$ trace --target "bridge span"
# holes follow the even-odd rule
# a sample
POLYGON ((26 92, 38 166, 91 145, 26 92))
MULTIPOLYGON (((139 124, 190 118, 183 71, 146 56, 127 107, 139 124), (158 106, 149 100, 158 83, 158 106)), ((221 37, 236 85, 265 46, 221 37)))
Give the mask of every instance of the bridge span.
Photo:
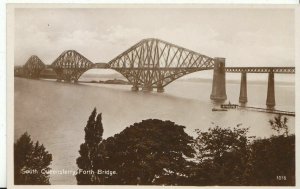
POLYGON ((294 74, 295 72, 295 67, 225 67, 225 71, 229 73, 273 73, 290 74, 294 74))
POLYGON ((239 102, 241 103, 245 103, 248 101, 247 92, 247 73, 268 73, 268 83, 267 96, 266 105, 269 107, 274 107, 275 105, 275 88, 274 83, 275 85, 274 77, 274 73, 281 74, 295 74, 295 67, 226 67, 224 72, 233 73, 241 73, 241 78, 240 91, 239 102))
POLYGON ((239 102, 243 103, 247 103, 247 73, 269 73, 268 81, 267 98, 266 103, 268 107, 275 107, 274 74, 295 74, 295 67, 225 67, 225 58, 216 57, 212 58, 196 52, 162 40, 152 38, 148 39, 144 39, 134 45, 107 63, 94 63, 79 53, 74 50, 68 50, 63 52, 59 57, 55 59, 51 65, 46 65, 36 56, 31 56, 22 68, 15 68, 15 72, 22 72, 27 78, 39 78, 41 71, 47 68, 53 69, 57 76, 57 81, 77 82, 81 75, 88 70, 93 69, 112 69, 122 74, 132 85, 132 91, 137 91, 141 89, 144 91, 152 91, 154 87, 159 92, 163 92, 166 85, 183 76, 194 72, 206 70, 213 70, 213 79, 212 90, 210 98, 213 100, 227 100, 226 89, 226 72, 231 73, 241 73, 241 81, 239 102))

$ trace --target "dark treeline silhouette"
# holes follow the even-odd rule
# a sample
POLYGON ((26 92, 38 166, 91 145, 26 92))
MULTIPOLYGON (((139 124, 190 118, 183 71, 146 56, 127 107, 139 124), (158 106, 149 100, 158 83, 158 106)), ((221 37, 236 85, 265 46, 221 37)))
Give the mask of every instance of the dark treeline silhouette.
POLYGON ((38 141, 34 143, 31 139, 30 135, 26 131, 16 142, 14 145, 14 183, 17 185, 50 185, 49 178, 49 174, 47 173, 50 169, 49 166, 52 160, 52 155, 47 151, 43 145, 40 145, 38 141))
POLYGON ((183 131, 185 127, 170 121, 165 121, 154 119, 143 120, 142 122, 134 124, 126 128, 120 133, 106 139, 102 139, 103 130, 101 113, 98 115, 95 108, 89 119, 85 128, 85 142, 80 147, 80 156, 77 160, 78 169, 79 174, 76 177, 78 184, 93 185, 184 185, 207 186, 215 185, 228 186, 274 186, 280 185, 287 186, 295 186, 295 135, 288 135, 286 127, 287 119, 277 116, 272 120, 270 120, 270 125, 277 131, 279 135, 261 139, 257 139, 248 135, 248 128, 243 128, 239 125, 233 128, 224 128, 217 126, 212 127, 206 131, 196 130, 197 137, 193 138, 183 131), (278 127, 284 129, 283 135, 278 131, 278 127), (273 126, 281 123, 285 126, 273 126), (83 171, 93 171, 86 174, 83 171))
MULTIPOLYGON (((89 119, 85 128, 85 143, 81 144, 79 152, 80 156, 77 160, 77 164, 79 169, 84 170, 88 170, 88 171, 92 170, 96 172, 97 172, 97 167, 98 169, 97 163, 99 159, 102 159, 101 153, 99 149, 100 142, 102 141, 103 128, 102 123, 102 119, 101 114, 96 115, 98 114, 97 113, 95 108, 92 113, 89 118, 89 119)), ((76 177, 78 184, 96 184, 100 182, 99 177, 96 176, 96 174, 85 174, 82 172, 78 171, 78 173, 76 177)))

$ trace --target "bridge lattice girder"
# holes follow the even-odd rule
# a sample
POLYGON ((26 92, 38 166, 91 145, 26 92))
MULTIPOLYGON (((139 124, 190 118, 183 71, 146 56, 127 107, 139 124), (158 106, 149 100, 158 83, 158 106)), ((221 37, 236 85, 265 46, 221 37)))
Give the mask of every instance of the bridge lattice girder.
POLYGON ((144 39, 127 50, 109 62, 110 68, 120 72, 131 83, 135 86, 140 86, 163 87, 175 80, 187 74, 201 70, 214 69, 214 59, 209 57, 187 49, 158 39, 144 39))
POLYGON ((37 56, 33 55, 32 55, 27 61, 23 67, 23 71, 26 76, 30 78, 39 78, 41 71, 46 67, 45 65, 37 56))
POLYGON ((241 72, 248 73, 273 73, 290 74, 295 74, 295 67, 226 67, 225 70, 226 72, 233 73, 243 73, 241 72))
POLYGON ((67 50, 62 53, 51 65, 51 66, 56 73, 57 75, 57 79, 59 80, 72 81, 77 81, 82 74, 86 71, 92 68, 94 64, 89 60, 79 53, 74 50, 67 50))

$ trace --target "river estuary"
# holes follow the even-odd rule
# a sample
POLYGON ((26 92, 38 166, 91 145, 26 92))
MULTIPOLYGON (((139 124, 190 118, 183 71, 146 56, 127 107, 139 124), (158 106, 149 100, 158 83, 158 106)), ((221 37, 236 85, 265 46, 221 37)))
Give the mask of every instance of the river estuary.
MULTIPOLYGON (((15 78, 15 101, 14 122, 15 139, 26 131, 30 134, 33 140, 39 140, 53 156, 53 161, 50 167, 54 170, 77 170, 76 159, 79 155, 78 151, 80 144, 84 142, 84 128, 89 116, 95 106, 98 112, 102 112, 102 121, 104 129, 104 139, 118 133, 135 122, 139 122, 145 119, 154 118, 173 121, 178 124, 186 126, 185 132, 195 137, 195 129, 207 130, 210 127, 217 125, 224 127, 231 127, 241 123, 243 127, 250 127, 250 134, 259 137, 267 137, 275 133, 271 129, 267 121, 275 116, 272 114, 242 110, 230 110, 226 112, 212 112, 212 108, 216 105, 209 98, 211 90, 211 83, 205 82, 176 81, 166 87, 164 93, 160 94, 155 92, 149 93, 138 92, 136 93, 130 91, 131 86, 127 85, 92 84, 72 84, 43 80, 32 80, 20 78, 15 78)), ((295 89, 294 85, 284 85, 275 85, 276 97, 276 109, 290 111, 295 111, 295 89)), ((267 84, 248 84, 248 106, 265 107, 267 84)), ((51 175, 50 180, 51 184, 76 184, 75 176, 71 174, 64 174, 62 175, 51 175)), ((227 83, 227 95, 229 100, 233 103, 237 103, 239 95, 239 84, 227 83)), ((295 117, 288 117, 288 123, 291 133, 294 133, 295 127, 295 117)))

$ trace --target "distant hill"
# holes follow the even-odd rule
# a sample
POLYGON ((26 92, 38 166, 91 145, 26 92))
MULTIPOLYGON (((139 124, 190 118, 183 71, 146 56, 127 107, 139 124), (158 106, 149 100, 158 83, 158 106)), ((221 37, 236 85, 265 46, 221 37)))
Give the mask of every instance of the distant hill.
POLYGON ((122 75, 118 73, 113 73, 115 74, 83 74, 82 77, 85 78, 100 78, 98 79, 105 78, 110 78, 115 79, 113 78, 120 79, 125 79, 122 75))
MULTIPOLYGON (((112 83, 117 82, 118 84, 118 81, 123 84, 127 84, 123 82, 120 81, 128 80, 125 77, 118 73, 114 73, 112 74, 84 74, 80 77, 82 78, 86 78, 84 79, 87 80, 90 78, 92 82, 95 78, 99 78, 100 79, 98 80, 111 78, 112 80, 114 79, 115 81, 111 81, 112 83)), ((177 80, 179 81, 190 82, 207 82, 211 83, 212 81, 212 79, 206 78, 181 78, 177 80)), ((46 69, 41 72, 41 78, 57 79, 56 78, 56 73, 51 69, 46 69)), ((250 84, 264 84, 268 81, 252 80, 248 80, 247 83, 250 84)), ((291 81, 292 82, 284 81, 276 81, 276 84, 287 85, 295 85, 295 82, 291 81)), ((240 84, 240 80, 228 80, 227 78, 226 83, 236 84, 240 84)), ((15 74, 16 76, 21 75, 18 72, 18 67, 15 67, 15 74)), ((109 80, 106 81, 110 82, 109 80)))
MULTIPOLYGON (((200 78, 188 78, 186 79, 180 79, 180 81, 191 82, 212 82, 212 79, 200 78)), ((268 81, 252 80, 247 80, 247 83, 250 84, 264 84, 268 81)), ((295 82, 280 81, 276 81, 275 80, 276 84, 289 85, 295 85, 295 82)), ((240 84, 240 80, 226 80, 226 83, 236 84, 240 84)))

